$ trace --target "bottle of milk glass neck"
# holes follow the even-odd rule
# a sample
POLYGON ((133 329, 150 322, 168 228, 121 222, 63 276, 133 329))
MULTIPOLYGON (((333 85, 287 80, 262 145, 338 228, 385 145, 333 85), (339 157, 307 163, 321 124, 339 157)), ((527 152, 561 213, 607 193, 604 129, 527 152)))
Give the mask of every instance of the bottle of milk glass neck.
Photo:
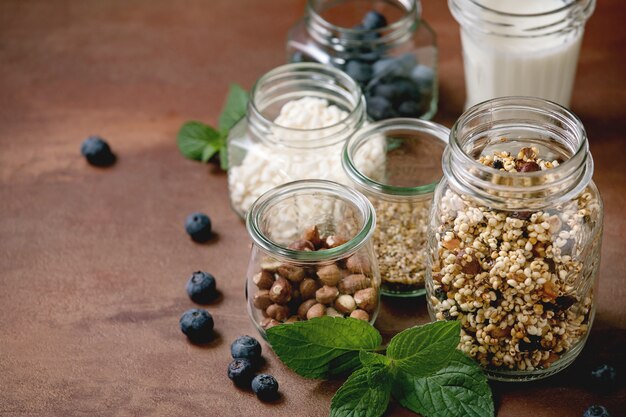
POLYGON ((506 97, 491 100, 472 107, 461 116, 451 130, 449 144, 442 159, 444 177, 435 190, 429 233, 430 255, 426 286, 431 317, 437 320, 458 320, 461 324, 461 340, 459 348, 481 364, 490 378, 498 380, 531 380, 547 377, 571 364, 583 348, 594 319, 596 283, 602 238, 603 208, 601 197, 592 179, 593 163, 583 125, 575 115, 557 104, 536 98, 506 97))
MULTIPOLYGON (((229 194, 232 208, 243 218, 254 201, 263 193, 279 185, 296 180, 311 179, 324 179, 345 184, 349 182, 341 167, 341 156, 344 143, 365 121, 365 100, 357 83, 346 74, 335 68, 315 63, 287 64, 274 69, 262 76, 251 90, 247 114, 229 133, 227 141, 229 167, 228 172, 229 194)), ((369 162, 364 162, 366 168, 382 157, 375 153, 381 150, 372 146, 366 156, 369 162)))
POLYGON ((287 55, 290 62, 318 62, 331 65, 346 72, 359 83, 367 99, 367 112, 370 119, 380 120, 398 117, 432 118, 436 112, 438 99, 437 62, 438 53, 434 32, 421 17, 421 4, 419 0, 308 0, 304 16, 289 32, 287 42, 287 55))
POLYGON ((595 0, 448 0, 450 10, 461 26, 461 32, 467 96, 466 108, 492 98, 507 96, 535 96, 556 102, 564 106, 569 106, 585 23, 595 8, 595 0))

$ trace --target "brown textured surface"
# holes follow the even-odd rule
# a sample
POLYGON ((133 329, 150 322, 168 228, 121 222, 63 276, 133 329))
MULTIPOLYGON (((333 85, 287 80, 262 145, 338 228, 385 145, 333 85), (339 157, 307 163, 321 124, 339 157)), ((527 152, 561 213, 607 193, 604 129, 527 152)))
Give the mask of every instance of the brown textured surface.
MULTIPOLYGON (((0 10, 0 416, 326 416, 337 382, 306 381, 290 372, 265 347, 266 369, 278 378, 283 396, 277 404, 261 404, 250 393, 235 389, 225 375, 230 343, 239 334, 256 333, 245 312, 243 290, 249 243, 244 225, 229 208, 224 174, 180 157, 173 139, 178 128, 187 118, 216 122, 229 81, 249 87, 258 76, 284 61, 283 44, 287 28, 302 14, 303 1, 281 0, 89 1, 2 0, 0 10), (178 315, 192 306, 183 289, 187 276, 198 268, 216 274, 223 297, 212 306, 218 337, 208 348, 188 345, 178 328, 178 315), (120 158, 112 169, 93 169, 79 156, 80 141, 93 132, 106 137, 120 158), (183 231, 184 216, 195 209, 210 213, 219 238, 207 245, 192 244, 183 231)), ((626 263, 624 255, 626 185, 624 121, 626 117, 624 8, 622 0, 603 0, 587 25, 572 106, 586 124, 596 165, 595 179, 604 197, 606 218, 596 322, 584 353, 568 371, 540 383, 493 385, 499 417, 580 416, 589 403, 604 403, 618 417, 626 408, 626 389, 607 395, 594 394, 583 385, 589 365, 611 360, 626 374, 626 263)), ((437 120, 449 126, 460 113, 463 101, 463 82, 458 29, 443 0, 425 0, 425 16, 439 34, 442 100, 437 120)), ((386 303, 377 325, 387 337, 403 327, 428 320, 421 300, 386 303)), ((392 404, 389 416, 413 415, 392 404)))

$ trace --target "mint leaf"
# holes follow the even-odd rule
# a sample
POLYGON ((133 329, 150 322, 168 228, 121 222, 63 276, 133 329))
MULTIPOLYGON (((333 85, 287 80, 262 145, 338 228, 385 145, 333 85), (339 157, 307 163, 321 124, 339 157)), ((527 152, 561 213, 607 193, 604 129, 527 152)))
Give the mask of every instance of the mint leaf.
POLYGON ((197 121, 189 121, 184 124, 179 131, 177 137, 177 144, 180 151, 184 156, 190 159, 208 161, 214 153, 219 150, 223 141, 222 136, 218 131, 209 126, 197 121))
POLYGON ((394 377, 394 397, 405 407, 426 417, 448 417, 452 415, 468 417, 487 417, 494 416, 494 407, 491 392, 486 378, 477 364, 458 351, 452 355, 448 366, 428 376, 420 378, 404 372, 398 372, 394 377))
POLYGON ((305 321, 271 327, 266 333, 273 350, 286 365, 300 375, 309 378, 325 378, 338 374, 335 368, 340 363, 346 365, 342 372, 350 371, 359 366, 358 354, 362 350, 372 350, 381 345, 382 338, 376 329, 366 322, 351 318, 334 318, 326 316, 305 321))
POLYGON ((362 365, 367 367, 368 366, 380 365, 387 366, 391 363, 391 360, 385 356, 377 353, 365 351, 361 351, 359 354, 359 358, 362 365))
POLYGON ((441 321, 411 328, 403 331, 392 338, 387 349, 387 357, 391 359, 393 366, 416 377, 426 376, 446 366, 460 341, 460 323, 456 321, 441 321))
POLYGON ((330 417, 381 417, 386 410, 389 402, 391 389, 391 379, 387 367, 379 366, 366 367, 356 370, 339 389, 334 396, 331 403, 331 410, 330 417))
POLYGON ((240 86, 236 84, 231 84, 225 105, 219 118, 218 125, 219 129, 223 131, 229 131, 240 119, 246 115, 248 102, 248 93, 240 86))

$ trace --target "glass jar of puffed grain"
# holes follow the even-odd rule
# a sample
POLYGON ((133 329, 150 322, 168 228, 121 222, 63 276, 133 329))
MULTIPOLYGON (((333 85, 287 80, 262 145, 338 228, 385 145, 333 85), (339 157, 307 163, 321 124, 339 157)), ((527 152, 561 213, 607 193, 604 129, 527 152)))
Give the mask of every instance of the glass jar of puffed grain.
POLYGON ((303 180, 284 184, 262 195, 253 205, 247 215, 247 229, 253 243, 247 275, 246 295, 249 315, 263 337, 266 329, 281 323, 288 323, 325 316, 338 317, 350 317, 373 323, 378 313, 380 293, 380 277, 371 239, 376 223, 374 210, 367 198, 355 190, 330 181, 316 180, 303 180))
MULTIPOLYGON (((228 181, 231 206, 242 218, 260 195, 276 186, 292 181, 304 179, 324 179, 344 183, 349 182, 341 167, 341 152, 346 139, 352 135, 365 121, 365 100, 356 82, 344 73, 334 68, 314 63, 286 65, 273 69, 258 80, 251 91, 247 114, 228 134, 228 181)), ((365 156, 373 164, 380 156, 373 153, 365 156)))
POLYGON ((345 143, 343 158, 343 168, 355 187, 369 198, 376 210, 377 226, 372 236, 381 274, 381 292, 385 295, 402 297, 417 296, 425 294, 424 282, 428 252, 427 235, 431 203, 434 190, 442 175, 440 160, 449 136, 449 129, 435 123, 414 119, 397 118, 373 123, 362 128, 345 143), (369 173, 363 172, 370 166, 361 166, 365 159, 360 155, 373 147, 382 148, 383 158, 379 159, 374 169, 369 173))
POLYGON ((437 67, 438 51, 434 32, 421 16, 421 1, 414 0, 308 0, 304 16, 289 32, 287 42, 287 53, 289 62, 318 62, 336 67, 346 72, 359 83, 367 98, 367 111, 370 119, 377 120, 399 117, 432 118, 437 111, 438 93, 437 67))
POLYGON ((552 375, 572 363, 582 349, 590 330, 595 313, 594 290, 599 263, 603 218, 603 206, 598 190, 592 180, 593 163, 583 125, 574 114, 557 104, 536 98, 508 97, 485 102, 471 108, 461 116, 452 129, 449 144, 442 160, 444 177, 435 192, 429 238, 431 250, 430 262, 432 273, 427 278, 429 311, 436 320, 459 320, 462 327, 460 349, 477 360, 491 378, 499 380, 532 380, 552 375))

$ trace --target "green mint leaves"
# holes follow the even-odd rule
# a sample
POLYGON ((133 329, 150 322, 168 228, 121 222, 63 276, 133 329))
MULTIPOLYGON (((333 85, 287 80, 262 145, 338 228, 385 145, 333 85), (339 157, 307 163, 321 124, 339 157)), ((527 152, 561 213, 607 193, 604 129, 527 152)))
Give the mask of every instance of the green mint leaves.
POLYGON ((274 351, 286 365, 300 375, 309 378, 327 378, 351 372, 360 365, 359 354, 360 350, 372 350, 380 346, 382 339, 377 330, 367 323, 356 319, 344 320, 326 316, 314 320, 298 322, 287 325, 273 327, 267 330, 267 336, 274 351))
POLYGON ((198 121, 187 121, 180 129, 177 136, 177 144, 180 151, 187 158, 204 162, 208 161, 217 154, 219 154, 221 169, 227 170, 227 145, 226 140, 230 129, 246 114, 248 101, 248 94, 243 88, 236 84, 232 84, 225 105, 219 118, 218 126, 219 130, 198 121))
POLYGON ((267 337, 274 351, 284 363, 297 373, 308 378, 327 378, 347 372, 353 372, 332 399, 330 417, 379 417, 384 414, 392 395, 403 406, 426 417, 445 417, 453 415, 468 417, 486 417, 495 415, 490 388, 479 366, 456 349, 459 342, 460 324, 454 321, 440 321, 408 329, 395 336, 388 345, 386 355, 379 354, 382 350, 380 333, 367 323, 353 319, 323 317, 306 321, 272 327, 267 330, 267 337))

